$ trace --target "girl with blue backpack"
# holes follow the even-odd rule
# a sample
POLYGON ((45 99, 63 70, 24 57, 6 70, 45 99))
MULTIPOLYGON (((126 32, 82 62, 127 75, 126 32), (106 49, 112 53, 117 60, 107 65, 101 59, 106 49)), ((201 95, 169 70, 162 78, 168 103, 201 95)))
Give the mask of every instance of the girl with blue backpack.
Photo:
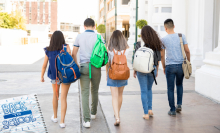
POLYGON ((53 113, 54 113, 51 118, 52 121, 56 123, 58 122, 57 116, 58 104, 58 99, 57 95, 59 95, 59 90, 61 84, 62 93, 61 94, 61 115, 60 124, 59 124, 61 128, 65 128, 65 123, 64 123, 67 107, 67 96, 70 86, 71 83, 61 83, 61 81, 60 80, 56 80, 57 78, 56 57, 61 53, 64 48, 66 48, 66 50, 71 56, 71 51, 69 45, 65 44, 65 41, 63 33, 60 31, 55 31, 52 36, 51 38, 49 47, 44 48, 45 52, 45 56, 44 61, 42 68, 41 77, 41 82, 45 82, 44 77, 44 75, 49 61, 49 64, 48 71, 47 75, 51 80, 53 91, 53 113), (57 86, 57 90, 56 88, 57 86))

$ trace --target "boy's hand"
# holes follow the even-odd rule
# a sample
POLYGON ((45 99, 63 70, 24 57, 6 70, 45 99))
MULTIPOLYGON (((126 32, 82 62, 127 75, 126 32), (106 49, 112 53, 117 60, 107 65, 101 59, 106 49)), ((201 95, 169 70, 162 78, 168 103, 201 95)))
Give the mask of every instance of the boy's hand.
POLYGON ((45 82, 44 77, 41 77, 41 82, 45 82))
POLYGON ((163 71, 166 76, 165 68, 163 68, 163 71))
POLYGON ((133 74, 134 78, 136 78, 137 74, 135 70, 133 74))

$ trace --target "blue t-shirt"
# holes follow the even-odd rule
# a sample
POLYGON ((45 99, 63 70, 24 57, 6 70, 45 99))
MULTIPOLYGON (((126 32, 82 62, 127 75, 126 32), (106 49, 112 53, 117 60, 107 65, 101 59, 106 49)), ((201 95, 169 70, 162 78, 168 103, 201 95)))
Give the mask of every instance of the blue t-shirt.
MULTIPOLYGON (((52 80, 55 80, 56 78, 56 70, 55 61, 57 56, 60 52, 61 50, 52 51, 48 51, 47 48, 44 48, 45 53, 48 57, 49 61, 48 74, 47 72, 48 77, 52 80)), ((67 46, 65 43, 64 46, 67 46)))
MULTIPOLYGON (((178 64, 182 64, 184 60, 183 57, 181 48, 180 39, 178 35, 178 33, 174 33, 176 34, 169 34, 163 38, 162 39, 162 43, 165 45, 166 49, 166 65, 178 64)), ((185 34, 184 36, 182 33, 183 45, 188 44, 186 40, 185 34)))

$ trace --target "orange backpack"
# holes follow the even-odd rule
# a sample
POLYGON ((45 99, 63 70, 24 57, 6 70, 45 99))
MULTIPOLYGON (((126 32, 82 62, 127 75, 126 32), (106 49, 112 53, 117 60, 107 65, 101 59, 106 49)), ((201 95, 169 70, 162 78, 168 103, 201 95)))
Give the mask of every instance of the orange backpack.
POLYGON ((123 54, 119 55, 118 54, 118 50, 116 54, 114 49, 113 48, 114 55, 111 65, 109 69, 109 75, 110 79, 117 80, 127 80, 130 76, 130 70, 127 65, 127 60, 125 54, 126 50, 124 50, 123 54))

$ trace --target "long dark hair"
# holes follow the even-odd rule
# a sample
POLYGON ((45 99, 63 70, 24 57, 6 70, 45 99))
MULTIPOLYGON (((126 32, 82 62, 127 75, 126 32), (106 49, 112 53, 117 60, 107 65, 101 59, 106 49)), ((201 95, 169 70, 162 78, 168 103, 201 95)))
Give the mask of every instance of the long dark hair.
POLYGON ((108 47, 109 51, 113 51, 113 49, 117 50, 118 51, 126 50, 128 47, 129 49, 129 47, 126 40, 121 31, 117 30, 115 30, 112 35, 109 41, 108 47))
POLYGON ((146 44, 150 45, 150 48, 155 51, 161 51, 163 47, 164 49, 165 47, 162 43, 156 31, 151 27, 147 25, 143 27, 141 31, 141 37, 145 44, 146 46, 146 44))
POLYGON ((63 46, 64 43, 65 45, 65 41, 63 33, 60 31, 55 31, 52 36, 51 38, 49 47, 47 47, 47 50, 50 51, 62 50, 63 46))

